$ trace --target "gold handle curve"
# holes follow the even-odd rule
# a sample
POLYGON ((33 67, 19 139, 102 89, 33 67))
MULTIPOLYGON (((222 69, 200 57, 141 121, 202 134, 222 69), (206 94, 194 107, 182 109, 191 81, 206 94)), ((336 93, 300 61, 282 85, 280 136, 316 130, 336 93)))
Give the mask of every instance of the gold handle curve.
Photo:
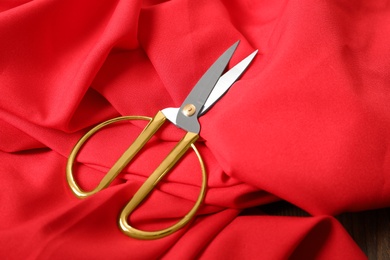
MULTIPOLYGON (((198 134, 194 133, 188 132, 169 154, 153 173, 149 177, 124 208, 121 213, 119 219, 119 226, 122 232, 131 237, 139 239, 155 239, 164 237, 176 231, 186 225, 195 215, 205 196, 207 183, 206 169, 202 158, 199 152, 193 143, 199 138, 198 134), (152 231, 142 231, 131 226, 128 222, 128 217, 147 196, 152 191, 155 186, 179 160, 190 147, 193 149, 200 163, 202 174, 202 182, 199 195, 193 207, 182 219, 172 226, 162 230, 152 231)), ((160 110, 154 118, 142 116, 124 116, 111 119, 104 122, 94 127, 81 138, 76 144, 72 150, 67 162, 66 171, 67 180, 70 187, 73 192, 78 198, 82 199, 94 194, 107 187, 150 139, 161 126, 165 122, 166 118, 160 110), (148 120, 150 121, 141 133, 126 151, 122 155, 104 177, 96 188, 90 191, 84 191, 77 183, 73 175, 73 165, 78 152, 86 141, 102 128, 109 125, 124 120, 148 120)))
POLYGON ((159 111, 154 118, 142 116, 124 116, 111 119, 101 123, 90 130, 78 141, 72 150, 68 159, 66 169, 66 174, 68 183, 75 196, 79 198, 85 198, 94 194, 109 186, 110 184, 124 168, 134 157, 150 139, 166 120, 165 116, 159 111), (76 157, 83 144, 91 137, 102 128, 111 124, 125 120, 148 120, 150 121, 141 133, 125 152, 122 155, 104 177, 96 188, 90 191, 84 191, 76 182, 73 175, 73 165, 76 157))
POLYGON ((199 152, 193 143, 200 137, 195 133, 189 132, 186 135, 175 147, 159 166, 144 183, 125 207, 122 211, 119 220, 119 225, 123 233, 133 238, 149 240, 161 238, 173 233, 183 227, 192 219, 193 219, 198 209, 202 203, 206 193, 207 179, 205 167, 203 160, 199 152), (195 152, 200 163, 202 174, 202 182, 199 195, 193 207, 183 218, 173 225, 163 230, 151 231, 145 231, 134 228, 128 222, 128 217, 153 189, 154 187, 177 162, 182 157, 190 146, 195 152))

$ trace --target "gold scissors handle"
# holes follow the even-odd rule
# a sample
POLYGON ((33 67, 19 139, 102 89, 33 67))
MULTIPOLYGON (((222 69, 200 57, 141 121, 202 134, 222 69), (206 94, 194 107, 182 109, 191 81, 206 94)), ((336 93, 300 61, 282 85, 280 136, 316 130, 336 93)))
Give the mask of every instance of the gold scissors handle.
MULTIPOLYGON (((176 231, 186 225, 195 215, 205 196, 207 180, 205 167, 202 159, 194 143, 199 137, 197 133, 188 132, 177 144, 164 160, 148 178, 124 208, 120 214, 119 225, 123 233, 131 237, 141 239, 154 239, 166 236, 176 231), (202 172, 202 183, 199 195, 193 207, 182 219, 172 226, 162 230, 154 231, 142 231, 131 226, 128 222, 129 216, 154 188, 161 179, 165 176, 187 151, 190 147, 194 150, 200 163, 202 172)), ((143 147, 163 124, 166 120, 165 116, 160 110, 154 118, 139 116, 124 116, 108 120, 98 125, 85 134, 77 143, 70 154, 67 164, 66 170, 67 180, 70 187, 74 193, 78 198, 85 198, 96 193, 109 186, 109 185, 143 147), (102 128, 109 125, 124 120, 148 120, 150 121, 141 133, 126 151, 122 155, 104 177, 96 188, 91 191, 85 191, 80 188, 74 178, 73 173, 73 165, 76 157, 83 144, 92 136, 102 128)))

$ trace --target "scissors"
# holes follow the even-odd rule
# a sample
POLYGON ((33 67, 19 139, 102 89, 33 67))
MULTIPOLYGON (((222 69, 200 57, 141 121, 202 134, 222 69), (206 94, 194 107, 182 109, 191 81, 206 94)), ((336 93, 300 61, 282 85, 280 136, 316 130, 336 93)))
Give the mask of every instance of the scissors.
POLYGON ((257 50, 252 53, 224 74, 222 75, 240 41, 237 41, 221 55, 200 79, 193 88, 180 107, 176 108, 166 108, 159 111, 153 118, 142 116, 124 116, 111 119, 104 122, 94 127, 79 140, 74 147, 69 157, 66 168, 66 173, 68 184, 75 195, 79 198, 85 198, 94 194, 109 186, 110 184, 150 139, 164 123, 167 119, 176 126, 188 132, 185 135, 176 145, 163 161, 147 179, 131 199, 120 213, 119 222, 119 226, 122 232, 131 237, 139 239, 155 239, 164 237, 178 230, 186 225, 195 215, 205 196, 207 183, 206 170, 201 156, 194 144, 199 137, 200 129, 198 118, 203 115, 223 96, 246 69, 249 65, 257 53, 257 50), (199 195, 193 207, 183 218, 173 225, 165 229, 153 231, 148 231, 140 230, 130 225, 128 219, 130 215, 141 203, 155 187, 160 180, 168 173, 186 152, 190 147, 193 149, 200 163, 202 174, 202 183, 199 195), (147 125, 136 139, 124 153, 120 157, 113 166, 103 178, 97 187, 91 191, 85 191, 80 188, 73 175, 73 164, 80 149, 87 140, 102 128, 111 124, 123 120, 150 120, 147 125))

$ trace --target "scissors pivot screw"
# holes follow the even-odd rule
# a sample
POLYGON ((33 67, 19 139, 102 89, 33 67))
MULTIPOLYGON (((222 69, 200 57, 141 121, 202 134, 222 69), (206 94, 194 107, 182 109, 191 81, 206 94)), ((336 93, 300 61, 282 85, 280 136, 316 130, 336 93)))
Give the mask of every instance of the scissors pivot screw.
POLYGON ((196 110, 196 107, 192 104, 188 104, 185 106, 184 107, 182 111, 185 116, 189 117, 195 114, 196 110))

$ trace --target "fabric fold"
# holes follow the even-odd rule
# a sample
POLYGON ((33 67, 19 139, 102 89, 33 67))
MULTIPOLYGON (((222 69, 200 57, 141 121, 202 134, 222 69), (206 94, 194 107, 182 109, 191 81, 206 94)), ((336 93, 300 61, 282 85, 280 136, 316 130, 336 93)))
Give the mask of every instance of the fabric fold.
MULTIPOLYGON (((3 1, 0 5, 0 188, 0 257, 11 259, 111 258, 120 259, 246 258, 277 259, 365 259, 364 255, 339 223, 332 216, 343 212, 360 211, 390 206, 389 102, 390 37, 389 7, 386 1, 365 2, 327 1, 281 1, 269 3, 262 1, 121 0, 108 2, 39 0, 35 1, 3 1), (154 241, 135 240, 122 234, 117 225, 119 213, 139 187, 185 133, 167 122, 108 188, 84 200, 75 199, 66 181, 65 168, 72 147, 92 126, 111 118, 123 115, 153 116, 161 109, 180 105, 199 78, 222 52, 238 39, 241 43, 228 66, 229 69, 257 48, 259 53, 247 70, 222 99, 201 119, 201 138, 196 145, 205 163, 208 175, 208 189, 204 203, 195 220, 176 234, 154 241), (310 218, 269 216, 257 210, 249 217, 244 211, 282 199, 310 213, 310 218)), ((198 194, 201 181, 200 165, 191 149, 173 171, 158 185, 156 190, 130 219, 137 226, 148 229, 157 229, 175 222, 191 208, 198 194)), ((87 142, 75 160, 75 176, 84 189, 93 189, 145 126, 146 120, 132 120, 107 127, 87 142)))

